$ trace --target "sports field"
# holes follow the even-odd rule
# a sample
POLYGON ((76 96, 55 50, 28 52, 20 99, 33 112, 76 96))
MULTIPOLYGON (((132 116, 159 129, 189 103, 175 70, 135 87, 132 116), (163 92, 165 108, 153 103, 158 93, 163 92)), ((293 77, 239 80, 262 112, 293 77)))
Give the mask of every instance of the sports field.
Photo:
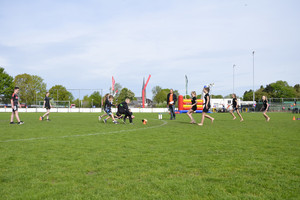
MULTIPOLYGON (((271 121, 266 123, 261 113, 251 113, 243 114, 245 121, 240 124, 238 117, 234 122, 229 114, 211 114, 216 119, 213 125, 207 119, 202 127, 189 124, 189 119, 185 114, 177 115, 177 121, 168 121, 168 115, 164 113, 163 120, 158 120, 157 114, 136 114, 135 125, 126 124, 98 123, 97 113, 78 113, 74 114, 52 113, 50 122, 38 121, 40 113, 20 113, 21 119, 25 121, 24 125, 9 125, 10 113, 0 113, 0 199, 190 199, 300 199, 300 121, 292 121, 293 114, 281 113, 269 113, 271 121), (149 119, 147 126, 140 123, 143 118, 149 119)), ((199 123, 201 115, 197 114, 194 119, 199 123)))

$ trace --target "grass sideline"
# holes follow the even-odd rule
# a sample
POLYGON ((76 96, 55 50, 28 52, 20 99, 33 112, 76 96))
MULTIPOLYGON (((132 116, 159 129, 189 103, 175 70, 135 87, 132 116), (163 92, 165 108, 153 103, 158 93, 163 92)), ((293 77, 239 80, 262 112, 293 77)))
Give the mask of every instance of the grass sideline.
MULTIPOLYGON (((10 113, 0 113, 0 199, 300 199, 300 121, 292 121, 293 114, 287 113, 269 113, 271 120, 268 124, 260 113, 242 113, 245 120, 241 124, 237 118, 234 122, 229 114, 211 114, 216 118, 213 125, 206 119, 203 127, 189 124, 189 118, 184 114, 177 115, 177 120, 173 121, 168 120, 168 115, 164 114, 164 121, 158 120, 157 114, 136 114, 135 124, 104 124, 98 122, 96 113, 51 113, 51 122, 39 121, 39 113, 20 113, 21 119, 25 121, 25 125, 9 125, 10 113), (142 118, 148 118, 148 125, 141 124, 142 118)), ((195 118, 198 123, 202 115, 196 113, 195 118)))

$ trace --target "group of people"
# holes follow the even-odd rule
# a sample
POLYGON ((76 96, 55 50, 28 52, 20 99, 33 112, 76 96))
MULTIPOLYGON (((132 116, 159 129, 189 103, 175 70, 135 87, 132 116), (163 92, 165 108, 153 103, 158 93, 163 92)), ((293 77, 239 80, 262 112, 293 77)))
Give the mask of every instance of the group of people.
POLYGON ((128 98, 124 99, 126 100, 121 103, 116 105, 114 103, 113 105, 114 96, 109 94, 106 94, 104 97, 104 108, 105 114, 102 115, 98 117, 99 121, 106 116, 108 117, 102 120, 106 124, 108 119, 112 118, 111 119, 114 121, 112 122, 116 124, 120 123, 115 119, 123 119, 123 123, 126 123, 126 120, 128 117, 130 124, 133 124, 133 120, 132 119, 134 118, 133 114, 129 108, 128 105, 130 103, 130 99, 128 98), (113 106, 117 107, 117 111, 115 116, 112 112, 112 106, 113 106))
MULTIPOLYGON (((104 108, 105 114, 98 117, 99 121, 103 120, 105 124, 111 118, 115 124, 119 123, 116 119, 123 119, 123 123, 126 123, 126 119, 129 119, 130 124, 133 124, 133 114, 127 105, 130 103, 130 99, 126 97, 125 101, 117 105, 113 104, 114 96, 107 93, 104 97, 104 108), (114 106, 118 109, 115 116, 112 112, 112 106, 114 106), (104 119, 102 118, 107 117, 104 119)), ((24 122, 20 120, 18 113, 18 108, 21 107, 18 95, 19 91, 19 87, 15 87, 11 99, 12 112, 10 122, 10 124, 15 124, 14 119, 15 116, 17 120, 17 124, 24 124, 24 122)), ((204 94, 204 102, 201 122, 197 125, 202 126, 205 118, 209 118, 213 124, 214 118, 207 114, 211 106, 210 101, 211 101, 209 93, 210 88, 205 86, 203 90, 204 94)), ((176 118, 175 108, 177 97, 172 88, 167 96, 167 102, 169 107, 170 115, 171 115, 170 120, 175 120, 176 118)), ((191 109, 187 113, 187 114, 191 120, 190 124, 196 124, 192 114, 196 112, 197 108, 197 103, 196 92, 192 90, 191 97, 192 95, 191 104, 191 109)), ((50 110, 52 107, 49 96, 50 92, 46 92, 44 100, 43 108, 46 108, 46 113, 40 117, 41 122, 46 116, 46 120, 49 121, 50 110)), ((233 120, 237 119, 236 118, 233 111, 236 111, 239 117, 241 122, 244 121, 243 117, 239 111, 239 107, 237 99, 235 94, 232 94, 232 109, 229 113, 233 116, 233 120)), ((262 111, 267 122, 270 118, 267 113, 269 106, 268 101, 266 96, 262 96, 263 104, 262 111)))
MULTIPOLYGON (((207 114, 208 113, 210 108, 211 108, 209 91, 211 91, 209 87, 205 86, 203 89, 204 97, 204 101, 202 114, 202 118, 200 123, 198 123, 199 126, 203 126, 204 120, 206 118, 210 119, 212 123, 214 122, 214 118, 207 114)), ((175 110, 175 104, 177 100, 177 98, 176 93, 175 95, 172 88, 167 96, 167 101, 169 106, 170 116, 171 114, 170 120, 172 120, 176 119, 175 110)), ((195 91, 192 91, 191 96, 192 97, 191 102, 191 108, 187 113, 187 114, 191 120, 190 124, 196 124, 196 122, 193 117, 192 114, 196 112, 197 108, 197 100, 196 96, 197 96, 195 91)), ((239 106, 236 94, 232 94, 232 110, 230 110, 230 114, 233 116, 233 120, 235 120, 236 116, 234 115, 234 111, 236 111, 239 117, 241 122, 245 120, 243 118, 239 110, 239 106)), ((266 96, 262 96, 263 104, 262 108, 263 114, 264 118, 265 117, 266 121, 270 121, 270 117, 266 114, 268 110, 269 106, 268 101, 266 96)))

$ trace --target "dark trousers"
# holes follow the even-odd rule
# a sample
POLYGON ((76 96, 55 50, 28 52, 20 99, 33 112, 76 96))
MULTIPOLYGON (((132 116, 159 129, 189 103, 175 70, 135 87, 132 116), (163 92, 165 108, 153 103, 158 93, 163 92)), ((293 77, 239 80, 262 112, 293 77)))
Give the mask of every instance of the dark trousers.
POLYGON ((171 116, 170 120, 171 119, 172 121, 173 118, 176 119, 175 110, 175 105, 169 105, 169 109, 171 116))
POLYGON ((124 119, 123 117, 124 123, 126 121, 127 117, 129 118, 129 122, 132 123, 132 114, 134 113, 127 111, 123 111, 125 112, 117 112, 120 114, 124 114, 124 119))

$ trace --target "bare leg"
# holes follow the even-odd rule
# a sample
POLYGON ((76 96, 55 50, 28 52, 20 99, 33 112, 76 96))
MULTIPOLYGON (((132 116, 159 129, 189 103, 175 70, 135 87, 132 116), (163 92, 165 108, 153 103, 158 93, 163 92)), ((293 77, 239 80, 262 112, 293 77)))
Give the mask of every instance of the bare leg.
POLYGON ((187 114, 191 120, 190 124, 191 123, 195 123, 195 121, 193 117, 192 118, 192 113, 195 111, 189 110, 187 113, 187 114))
POLYGON ((14 112, 12 112, 11 117, 11 122, 15 121, 14 120, 14 112))
POLYGON ((20 117, 19 119, 18 111, 15 111, 15 115, 17 119, 18 122, 20 122, 20 117))
POLYGON ((107 116, 106 112, 105 114, 104 114, 100 116, 101 118, 107 116))
POLYGON ((111 116, 114 122, 115 121, 116 121, 113 114, 111 114, 111 116))
POLYGON ((242 122, 243 120, 244 122, 243 118, 240 113, 238 109, 237 112, 237 113, 241 119, 240 121, 242 122))
POLYGON ((269 122, 270 118, 266 113, 267 112, 266 110, 263 114, 266 119, 267 122, 268 120, 269 122))
POLYGON ((202 116, 201 123, 198 123, 199 126, 202 126, 204 122, 205 112, 202 112, 202 116))
POLYGON ((233 120, 237 119, 236 118, 233 112, 234 111, 230 111, 230 113, 233 117, 233 120))
POLYGON ((213 122, 214 120, 215 119, 205 113, 205 117, 210 119, 213 124, 213 122))

